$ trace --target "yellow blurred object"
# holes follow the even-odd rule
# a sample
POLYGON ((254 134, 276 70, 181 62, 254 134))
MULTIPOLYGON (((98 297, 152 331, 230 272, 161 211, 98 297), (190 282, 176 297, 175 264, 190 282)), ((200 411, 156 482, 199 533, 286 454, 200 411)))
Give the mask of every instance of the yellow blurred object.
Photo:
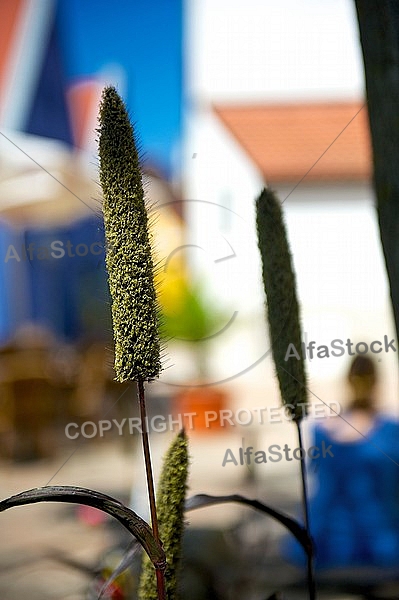
POLYGON ((188 284, 188 280, 183 250, 184 246, 184 222, 173 207, 173 202, 159 202, 160 194, 171 193, 161 187, 166 186, 165 182, 152 178, 149 191, 150 201, 155 197, 156 221, 152 227, 153 241, 153 246, 155 250, 155 262, 159 262, 159 268, 156 272, 155 280, 159 301, 163 312, 169 313, 180 309, 188 284))
POLYGON ((178 269, 176 269, 165 278, 157 283, 159 291, 159 299, 162 309, 166 314, 170 314, 174 311, 178 312, 181 310, 185 295, 188 285, 188 281, 185 275, 183 265, 178 269))

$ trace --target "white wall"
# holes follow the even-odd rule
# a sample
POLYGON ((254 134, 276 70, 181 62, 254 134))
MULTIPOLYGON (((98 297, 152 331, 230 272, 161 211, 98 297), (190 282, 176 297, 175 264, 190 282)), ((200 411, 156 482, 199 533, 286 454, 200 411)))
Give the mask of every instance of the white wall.
MULTIPOLYGON (((307 333, 308 341, 314 340, 317 345, 328 344, 335 339, 351 340, 355 344, 362 342, 369 343, 375 340, 383 340, 385 335, 396 338, 389 295, 389 290, 372 191, 369 185, 352 183, 323 186, 300 186, 284 204, 287 227, 297 275, 298 292, 302 305, 303 331, 307 333)), ((390 350, 374 355, 383 378, 381 393, 381 405, 393 409, 397 403, 397 354, 390 350)), ((345 350, 343 357, 317 358, 307 362, 310 375, 313 379, 334 381, 332 390, 339 390, 339 380, 345 376, 350 358, 345 350)), ((278 186, 279 197, 284 199, 293 186, 278 186)))
POLYGON ((188 225, 190 243, 199 246, 202 250, 194 249, 188 254, 188 258, 199 273, 203 272, 225 304, 239 310, 242 303, 248 313, 252 294, 259 292, 258 278, 252 276, 252 270, 248 268, 248 261, 257 260, 255 231, 253 225, 253 206, 255 197, 259 194, 264 184, 260 175, 244 151, 211 110, 198 111, 190 124, 186 154, 189 158, 185 174, 186 199, 196 201, 185 203, 185 214, 188 225), (240 283, 240 278, 246 276, 246 289, 240 283))

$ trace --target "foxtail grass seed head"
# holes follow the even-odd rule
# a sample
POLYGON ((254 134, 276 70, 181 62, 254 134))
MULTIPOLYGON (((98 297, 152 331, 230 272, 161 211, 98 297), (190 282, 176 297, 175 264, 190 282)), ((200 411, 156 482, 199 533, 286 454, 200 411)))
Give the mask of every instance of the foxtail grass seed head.
POLYGON ((128 380, 151 380, 159 376, 161 369, 159 325, 159 314, 154 283, 154 269, 148 229, 148 218, 145 204, 142 177, 133 129, 124 104, 114 87, 104 88, 100 107, 99 128, 100 181, 103 193, 103 210, 107 250, 106 255, 106 263, 109 285, 112 301, 112 314, 115 348, 115 365, 116 379, 121 382, 128 380))
POLYGON ((307 383, 301 339, 301 330, 295 276, 280 203, 278 199, 272 190, 265 188, 256 202, 258 243, 262 261, 263 282, 267 300, 267 314, 274 361, 283 403, 292 407, 290 411, 293 418, 298 421, 302 418, 302 407, 298 405, 307 403, 307 383), (294 355, 285 360, 290 343, 294 345, 300 356, 299 361, 294 355))
MULTIPOLYGON (((188 451, 188 442, 185 434, 182 430, 174 439, 165 456, 157 493, 157 509, 160 539, 166 555, 167 567, 165 575, 167 600, 174 600, 179 597, 178 590, 178 580, 184 524, 184 511, 189 462, 188 451)), ((157 590, 154 569, 149 559, 144 554, 143 561, 143 568, 139 590, 139 600, 157 600, 157 590)))

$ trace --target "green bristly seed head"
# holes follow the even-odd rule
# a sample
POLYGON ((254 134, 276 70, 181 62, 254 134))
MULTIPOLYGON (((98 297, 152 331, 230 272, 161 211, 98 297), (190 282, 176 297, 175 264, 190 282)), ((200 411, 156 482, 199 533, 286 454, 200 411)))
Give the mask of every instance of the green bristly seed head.
POLYGON ((294 271, 280 204, 273 191, 265 188, 256 202, 258 242, 261 255, 263 272, 263 279, 267 302, 267 311, 272 351, 282 399, 284 404, 292 406, 291 415, 298 422, 302 416, 302 408, 298 405, 307 403, 307 384, 301 340, 301 329, 294 271), (294 352, 288 352, 294 347, 300 358, 293 356, 294 352))
POLYGON ((112 314, 115 348, 115 365, 116 379, 121 382, 128 380, 151 380, 159 376, 161 370, 160 343, 158 328, 158 309, 154 284, 154 270, 148 228, 148 219, 144 199, 141 170, 132 127, 124 104, 114 87, 106 87, 103 92, 100 108, 99 129, 100 181, 103 193, 103 210, 107 248, 106 259, 109 285, 112 301, 112 314))
MULTIPOLYGON (((165 575, 167 600, 175 600, 178 596, 178 579, 184 523, 184 510, 187 482, 189 461, 188 454, 188 445, 185 433, 181 431, 173 441, 165 457, 157 493, 157 509, 159 529, 159 533, 167 559, 167 567, 165 575)), ((145 554, 143 560, 143 570, 140 582, 139 593, 139 600, 158 600, 155 573, 153 566, 145 554)))

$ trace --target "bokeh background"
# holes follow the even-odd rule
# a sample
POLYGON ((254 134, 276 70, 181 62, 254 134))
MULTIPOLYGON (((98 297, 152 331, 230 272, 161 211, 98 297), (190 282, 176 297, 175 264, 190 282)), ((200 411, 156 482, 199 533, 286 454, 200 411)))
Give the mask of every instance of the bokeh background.
MULTIPOLYGON (((171 428, 151 434, 156 474, 164 451, 184 411, 199 415, 189 432, 192 458, 190 482, 191 492, 228 493, 242 490, 293 510, 300 491, 299 465, 286 462, 248 467, 222 464, 227 448, 238 449, 243 443, 261 449, 276 443, 297 444, 292 423, 241 423, 236 411, 280 406, 266 323, 255 224, 254 201, 265 183, 274 188, 282 201, 297 277, 304 341, 329 346, 335 338, 355 344, 396 339, 392 349, 375 356, 379 371, 379 409, 397 416, 397 345, 371 184, 372 166, 362 61, 354 3, 349 0, 246 0, 121 0, 115 4, 100 0, 0 0, 0 496, 48 483, 83 485, 111 493, 131 503, 142 516, 147 514, 139 436, 125 425, 121 436, 116 425, 101 435, 83 424, 137 417, 134 387, 113 382, 110 308, 105 268, 96 136, 98 106, 104 85, 114 84, 128 106, 140 147, 146 192, 152 217, 160 303, 165 314, 165 371, 148 389, 151 415, 174 416, 171 428), (206 428, 204 411, 232 410, 234 425, 221 426, 220 419, 206 428), (68 438, 65 427, 75 422, 76 439, 68 438)), ((2 598, 23 598, 28 585, 32 598, 82 598, 89 583, 84 573, 48 562, 54 549, 95 563, 114 541, 99 515, 51 507, 33 507, 2 515, 0 542, 0 588, 2 598)), ((310 402, 347 404, 346 378, 350 356, 307 357, 310 402)), ((193 527, 223 530, 247 515, 240 508, 216 509, 189 517, 193 527)), ((271 524, 262 542, 272 544, 282 531, 271 524)))

